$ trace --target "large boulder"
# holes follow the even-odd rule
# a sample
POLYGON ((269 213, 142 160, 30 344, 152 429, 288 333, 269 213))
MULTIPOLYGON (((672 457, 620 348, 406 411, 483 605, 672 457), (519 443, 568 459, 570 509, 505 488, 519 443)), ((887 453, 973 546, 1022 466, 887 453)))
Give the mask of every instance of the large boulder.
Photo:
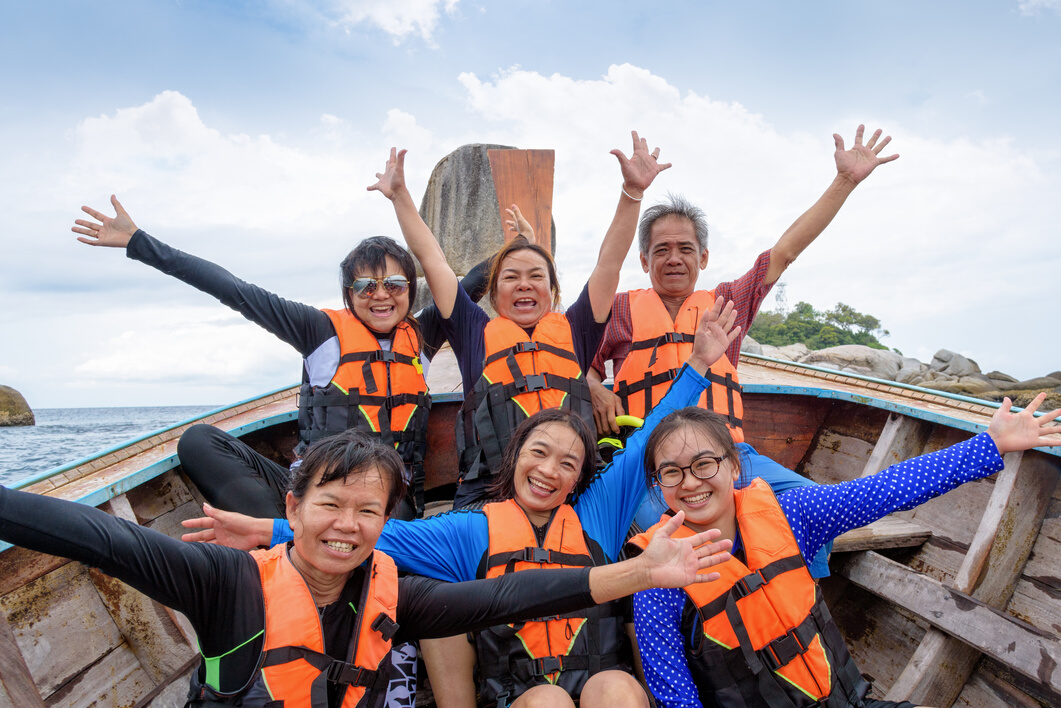
POLYGON ((940 349, 934 356, 932 361, 928 366, 933 370, 942 373, 958 377, 967 376, 981 373, 979 366, 973 361, 960 354, 944 349, 940 349))
POLYGON ((740 351, 746 353, 761 355, 763 354, 763 347, 755 340, 749 336, 745 336, 741 343, 740 351))
POLYGON ((762 355, 785 361, 799 362, 811 352, 802 342, 780 347, 769 345, 761 345, 762 355))
POLYGON ((842 345, 810 352, 800 360, 801 363, 834 368, 843 372, 854 373, 893 381, 903 366, 903 357, 895 352, 877 349, 862 345, 842 345))
POLYGON ((971 397, 984 398, 997 394, 999 390, 993 381, 982 375, 974 375, 955 378, 941 378, 931 381, 924 381, 920 385, 925 388, 971 397))
POLYGON ((897 373, 894 380, 899 383, 909 384, 914 385, 923 379, 923 375, 928 369, 927 365, 912 357, 902 357, 900 369, 897 373))
MULTIPOLYGON (((419 210, 421 215, 439 242, 451 268, 461 278, 482 261, 495 253, 505 242, 503 225, 488 155, 490 149, 516 149, 509 146, 486 144, 463 145, 440 160, 433 170, 419 210)), ((429 290, 422 278, 418 284, 418 291, 413 310, 418 310, 431 302, 429 290)), ((493 316, 493 312, 484 297, 480 304, 493 316)))
POLYGON ((1012 386, 1012 388, 1021 390, 1044 389, 1051 389, 1061 385, 1061 378, 1055 378, 1051 376, 1044 376, 1022 381, 1012 386))
POLYGON ((35 425, 34 415, 24 397, 16 389, 0 384, 0 427, 13 426, 30 426, 35 425))

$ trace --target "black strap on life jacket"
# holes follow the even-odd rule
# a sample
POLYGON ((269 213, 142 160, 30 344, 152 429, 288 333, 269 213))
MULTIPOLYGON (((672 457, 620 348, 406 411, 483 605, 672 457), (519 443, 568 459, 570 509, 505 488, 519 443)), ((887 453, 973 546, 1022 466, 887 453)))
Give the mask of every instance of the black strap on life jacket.
POLYGON ((387 672, 359 667, 354 664, 338 660, 303 646, 287 646, 269 650, 265 654, 262 668, 284 664, 301 659, 321 671, 311 684, 311 708, 328 708, 327 683, 333 683, 364 687, 372 692, 385 692, 389 681, 387 672))
POLYGON ((630 347, 630 351, 642 350, 652 348, 652 353, 648 365, 650 367, 654 365, 657 359, 657 350, 660 345, 675 343, 693 343, 695 340, 695 335, 676 332, 668 332, 661 336, 653 339, 636 341, 631 343, 630 347))
POLYGON ((377 362, 384 362, 389 367, 393 363, 399 363, 413 366, 417 358, 392 351, 374 350, 347 353, 342 355, 339 365, 363 360, 362 375, 365 382, 365 391, 369 394, 375 393, 379 390, 374 378, 371 368, 371 364, 377 362))
MULTIPOLYGON (((624 407, 628 409, 629 397, 639 392, 643 392, 644 398, 644 409, 646 413, 650 412, 656 403, 653 399, 652 392, 655 386, 668 383, 677 377, 680 369, 670 369, 654 374, 648 372, 640 379, 630 382, 624 381, 618 382, 615 388, 616 395, 620 397, 624 407)), ((742 387, 733 377, 731 372, 727 372, 724 376, 716 374, 709 369, 703 376, 712 384, 716 384, 725 387, 727 394, 727 412, 724 416, 731 427, 738 428, 743 427, 743 420, 736 415, 733 395, 742 393, 742 387)), ((707 406, 710 410, 714 410, 713 399, 714 390, 712 385, 706 388, 707 406)))
POLYGON ((505 566, 505 574, 513 572, 516 563, 523 562, 564 565, 580 567, 589 567, 595 564, 591 556, 583 554, 568 554, 532 546, 528 546, 521 550, 506 552, 490 555, 487 561, 487 570, 500 566, 505 566))
POLYGON ((494 362, 503 358, 514 357, 515 354, 538 351, 548 353, 573 361, 577 361, 575 355, 571 352, 547 343, 531 341, 520 342, 512 346, 489 355, 485 360, 484 367, 489 365, 494 362))

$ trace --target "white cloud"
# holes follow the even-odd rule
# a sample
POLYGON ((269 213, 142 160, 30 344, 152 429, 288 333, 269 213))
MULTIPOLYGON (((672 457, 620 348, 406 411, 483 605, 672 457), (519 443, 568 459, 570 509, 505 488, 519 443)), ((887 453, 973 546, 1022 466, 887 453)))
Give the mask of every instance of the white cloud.
POLYGON ((1018 0, 1018 5, 1022 15, 1036 15, 1041 9, 1057 11, 1061 11, 1061 0, 1018 0))
POLYGON ((375 0, 335 0, 334 5, 340 16, 339 23, 348 24, 368 23, 376 26, 392 36, 396 44, 409 35, 419 36, 430 43, 437 28, 441 9, 452 15, 460 0, 390 0, 386 3, 375 0))
POLYGON ((966 98, 970 99, 979 105, 985 105, 990 102, 985 93, 981 90, 977 90, 966 94, 966 98))
MULTIPOLYGON (((308 228, 320 227, 350 207, 351 186, 361 181, 351 158, 328 148, 315 152, 300 150, 278 143, 271 136, 225 135, 205 125, 189 98, 175 91, 164 91, 144 105, 118 109, 114 114, 84 119, 73 133, 74 152, 61 183, 38 196, 42 204, 75 203, 103 188, 124 195, 144 192, 140 207, 152 216, 156 224, 189 226, 236 225, 245 228, 273 228, 297 223, 308 228)), ((321 122, 333 132, 340 127, 333 121, 321 122)))

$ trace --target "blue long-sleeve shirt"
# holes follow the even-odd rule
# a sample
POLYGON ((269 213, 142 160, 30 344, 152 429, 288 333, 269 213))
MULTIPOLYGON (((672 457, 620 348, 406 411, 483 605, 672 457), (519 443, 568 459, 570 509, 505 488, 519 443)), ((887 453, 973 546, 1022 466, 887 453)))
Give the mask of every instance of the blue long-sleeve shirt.
MULTIPOLYGON (((647 493, 643 463, 644 448, 651 431, 662 418, 675 410, 696 404, 708 382, 693 369, 684 365, 667 394, 651 413, 642 428, 631 434, 623 451, 617 452, 611 464, 601 472, 575 502, 573 506, 587 535, 600 545, 610 562, 617 559, 634 515, 647 493)), ((460 510, 437 515, 427 519, 412 521, 391 520, 386 525, 376 547, 392 557, 400 570, 452 582, 475 579, 478 566, 488 548, 489 538, 487 519, 481 510, 466 511, 460 510)), ((273 544, 289 540, 293 537, 286 520, 277 519, 274 523, 273 544)))
MULTIPOLYGON (((796 488, 779 495, 778 501, 804 558, 813 557, 823 545, 849 530, 863 526, 896 511, 912 509, 965 483, 991 475, 1003 469, 1002 459, 992 439, 984 432, 973 438, 940 451, 901 462, 875 475, 837 484, 796 488)), ((634 598, 635 627, 646 680, 660 708, 700 707, 699 695, 686 661, 685 647, 693 645, 694 636, 684 636, 681 628, 683 612, 688 596, 681 589, 656 589, 637 593, 634 598)), ((739 537, 732 551, 739 551, 739 537)))

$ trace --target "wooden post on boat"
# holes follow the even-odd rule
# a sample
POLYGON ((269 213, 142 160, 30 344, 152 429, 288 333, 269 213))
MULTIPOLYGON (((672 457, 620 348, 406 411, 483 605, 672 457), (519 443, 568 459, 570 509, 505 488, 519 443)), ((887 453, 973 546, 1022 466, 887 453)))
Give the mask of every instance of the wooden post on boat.
MULTIPOLYGON (((490 149, 488 156, 503 225, 508 218, 506 211, 513 204, 517 205, 521 212, 531 225, 540 243, 542 234, 549 233, 550 252, 555 252, 555 244, 552 238, 552 211, 551 207, 555 156, 553 150, 510 150, 490 149)), ((506 243, 511 234, 505 230, 506 243)))

